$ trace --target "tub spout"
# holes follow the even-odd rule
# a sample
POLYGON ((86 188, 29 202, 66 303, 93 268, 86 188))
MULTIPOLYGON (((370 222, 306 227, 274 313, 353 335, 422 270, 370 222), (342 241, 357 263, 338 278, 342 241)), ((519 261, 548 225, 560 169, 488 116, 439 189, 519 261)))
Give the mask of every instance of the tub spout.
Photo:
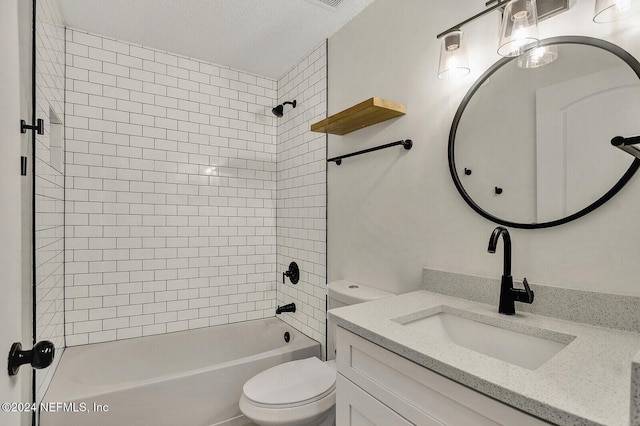
POLYGON ((284 312, 291 312, 295 313, 296 311, 296 307, 295 303, 291 303, 283 306, 278 306, 276 310, 276 314, 280 314, 284 312))

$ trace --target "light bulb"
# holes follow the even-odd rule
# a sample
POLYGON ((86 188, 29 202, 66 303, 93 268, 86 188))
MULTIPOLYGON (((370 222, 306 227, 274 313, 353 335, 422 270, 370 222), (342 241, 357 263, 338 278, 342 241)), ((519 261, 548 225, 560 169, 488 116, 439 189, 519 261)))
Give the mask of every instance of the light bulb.
POLYGON ((442 40, 438 76, 439 79, 453 79, 462 77, 469 74, 470 70, 466 53, 466 48, 462 31, 456 30, 444 35, 442 40))
POLYGON ((597 23, 605 23, 617 21, 636 14, 640 11, 640 8, 638 0, 596 0, 593 21, 597 23))
POLYGON ((517 58, 517 66, 521 68, 537 68, 549 64, 558 58, 558 49, 556 45, 551 45, 547 46, 543 46, 537 47, 522 55, 517 58))
POLYGON ((509 57, 521 55, 526 50, 538 44, 537 11, 536 0, 513 0, 505 6, 503 16, 500 37, 498 52, 499 55, 509 57))

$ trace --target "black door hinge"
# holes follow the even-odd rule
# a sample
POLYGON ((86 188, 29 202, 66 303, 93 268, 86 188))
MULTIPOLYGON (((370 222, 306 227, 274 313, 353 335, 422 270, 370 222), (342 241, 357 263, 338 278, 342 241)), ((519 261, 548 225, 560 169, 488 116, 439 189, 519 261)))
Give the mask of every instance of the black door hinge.
POLYGON ((44 123, 43 119, 37 119, 36 124, 35 126, 31 125, 27 125, 25 120, 21 120, 21 133, 26 133, 28 129, 29 130, 36 130, 37 134, 42 135, 44 134, 44 123))

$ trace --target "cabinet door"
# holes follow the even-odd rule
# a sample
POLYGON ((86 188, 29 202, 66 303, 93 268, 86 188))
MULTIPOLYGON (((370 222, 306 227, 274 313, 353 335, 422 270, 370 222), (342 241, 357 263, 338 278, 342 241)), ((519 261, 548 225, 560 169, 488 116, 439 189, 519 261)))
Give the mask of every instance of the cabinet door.
MULTIPOLYGON (((345 426, 409 426, 413 424, 408 421, 397 413, 352 383, 342 375, 338 374, 336 381, 336 393, 341 396, 336 400, 336 425, 345 426)), ((434 426, 441 426, 440 423, 433 423, 434 426)))
MULTIPOLYGON (((338 372, 355 385, 412 423, 418 425, 442 424, 452 426, 496 426, 500 425, 541 426, 549 424, 457 383, 339 327, 338 326, 337 341, 337 364, 338 372)), ((336 398, 339 402, 343 396, 339 391, 336 398)))

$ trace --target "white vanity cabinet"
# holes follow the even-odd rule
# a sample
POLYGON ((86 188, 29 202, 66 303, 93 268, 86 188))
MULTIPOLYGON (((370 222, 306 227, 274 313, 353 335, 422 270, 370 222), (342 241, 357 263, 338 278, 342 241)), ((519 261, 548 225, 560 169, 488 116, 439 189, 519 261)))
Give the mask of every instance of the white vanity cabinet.
POLYGON ((382 425, 386 426, 405 425, 501 425, 536 426, 549 424, 448 379, 341 328, 337 327, 337 362, 338 376, 336 384, 337 393, 336 408, 336 426, 382 425))

